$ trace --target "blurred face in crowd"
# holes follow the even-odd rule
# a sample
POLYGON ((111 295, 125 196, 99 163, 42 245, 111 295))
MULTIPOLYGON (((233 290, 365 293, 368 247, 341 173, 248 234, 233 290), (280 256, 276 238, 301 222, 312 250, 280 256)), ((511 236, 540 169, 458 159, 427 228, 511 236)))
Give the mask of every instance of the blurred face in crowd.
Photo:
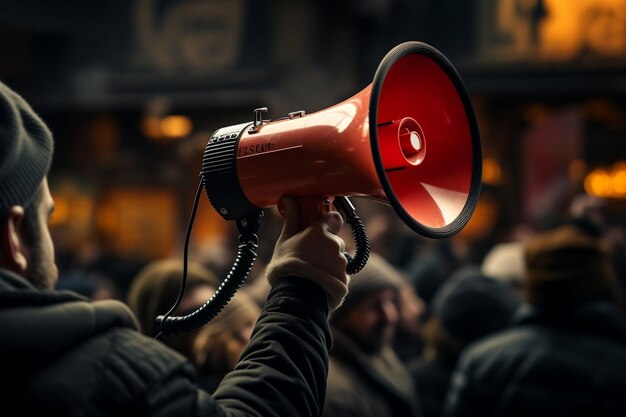
POLYGON ((242 327, 233 329, 230 339, 226 342, 226 349, 227 355, 226 362, 229 366, 228 370, 234 369, 244 349, 250 341, 255 323, 254 321, 250 321, 242 324, 242 327))
MULTIPOLYGON (((175 312, 176 315, 184 316, 192 313, 206 303, 212 297, 216 290, 213 286, 207 285, 197 285, 187 289, 184 294, 180 304, 178 308, 175 312)), ((169 346, 186 356, 192 358, 193 345, 194 341, 197 336, 199 331, 194 331, 167 338, 163 341, 169 346)))
POLYGON ((403 332, 410 336, 417 337, 420 335, 422 318, 425 312, 425 304, 416 294, 411 284, 405 283, 400 292, 398 301, 399 315, 399 322, 398 327, 399 331, 403 332))
POLYGON ((341 318, 337 324, 338 328, 350 336, 353 340, 359 344, 364 351, 372 353, 380 351, 385 346, 391 343, 395 333, 399 318, 398 305, 398 294, 396 290, 392 289, 386 289, 367 296, 355 305, 345 316, 341 318))
POLYGON ((48 222, 54 209, 54 202, 50 193, 47 181, 45 178, 26 211, 19 227, 23 253, 26 259, 26 267, 23 274, 27 280, 37 288, 43 290, 53 290, 58 278, 58 269, 56 264, 54 247, 48 226, 48 222))

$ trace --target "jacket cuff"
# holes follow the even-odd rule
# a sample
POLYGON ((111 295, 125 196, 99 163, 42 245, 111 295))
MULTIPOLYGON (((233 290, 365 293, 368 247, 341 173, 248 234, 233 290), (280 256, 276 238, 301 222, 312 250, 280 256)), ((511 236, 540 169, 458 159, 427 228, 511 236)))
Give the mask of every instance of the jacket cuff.
POLYGON ((280 279, 286 277, 297 277, 306 279, 313 282, 322 288, 325 292, 327 296, 327 302, 329 311, 333 311, 339 307, 347 293, 348 289, 347 282, 345 283, 327 272, 297 258, 293 257, 288 257, 269 264, 267 270, 267 279, 272 286, 280 279))

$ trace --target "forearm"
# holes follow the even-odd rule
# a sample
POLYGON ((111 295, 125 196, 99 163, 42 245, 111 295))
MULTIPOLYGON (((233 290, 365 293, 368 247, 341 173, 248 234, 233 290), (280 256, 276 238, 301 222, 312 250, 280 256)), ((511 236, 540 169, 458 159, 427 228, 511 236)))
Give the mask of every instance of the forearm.
POLYGON ((213 396, 224 415, 257 416, 319 416, 323 405, 328 368, 328 350, 332 343, 328 325, 326 295, 321 288, 307 280, 296 278, 285 278, 276 283, 257 323, 251 340, 235 370, 226 376, 213 396))

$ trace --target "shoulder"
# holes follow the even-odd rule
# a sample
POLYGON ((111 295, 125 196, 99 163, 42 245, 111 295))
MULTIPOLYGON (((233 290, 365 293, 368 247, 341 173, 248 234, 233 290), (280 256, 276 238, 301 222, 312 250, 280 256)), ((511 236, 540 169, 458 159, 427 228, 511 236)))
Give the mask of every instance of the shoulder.
MULTIPOLYGON (((123 411, 133 410, 136 415, 169 415, 158 409, 162 407, 189 415, 195 415, 199 404, 199 392, 195 382, 195 374, 192 365, 182 357, 159 342, 143 336, 133 329, 122 327, 116 327, 95 335, 84 343, 69 351, 39 374, 30 387, 30 398, 43 399, 58 408, 86 412, 96 410, 104 415, 114 415, 123 411), (68 397, 67 392, 72 392, 71 404, 59 405, 58 403, 68 397)), ((205 398, 206 407, 210 406, 211 398, 205 398)), ((47 408, 43 402, 32 406, 47 408)))

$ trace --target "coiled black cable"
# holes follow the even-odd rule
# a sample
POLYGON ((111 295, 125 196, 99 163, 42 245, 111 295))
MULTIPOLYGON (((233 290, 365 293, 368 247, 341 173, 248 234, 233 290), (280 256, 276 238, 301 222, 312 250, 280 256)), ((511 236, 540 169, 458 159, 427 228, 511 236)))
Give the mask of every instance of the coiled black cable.
MULTIPOLYGON (((201 180, 196 194, 192 211, 186 234, 184 252, 184 267, 180 290, 174 306, 165 314, 156 318, 157 326, 159 332, 155 339, 198 330, 218 315, 231 299, 247 278, 257 257, 258 242, 257 231, 264 213, 260 210, 251 213, 237 220, 237 225, 241 234, 239 238, 240 242, 236 259, 229 273, 212 297, 202 306, 195 311, 185 316, 170 316, 178 307, 182 298, 186 284, 188 260, 188 245, 200 195, 203 185, 201 180)), ((348 262, 346 272, 351 275, 360 271, 366 265, 370 251, 370 243, 363 223, 356 213, 355 208, 346 197, 337 197, 334 201, 335 206, 344 214, 345 218, 351 229, 356 245, 356 252, 353 258, 349 253, 343 252, 348 262)))
POLYGON ((256 234, 247 241, 239 245, 238 250, 237 257, 228 275, 210 299, 202 306, 195 311, 185 316, 177 316, 169 317, 161 316, 157 317, 157 323, 160 324, 160 332, 165 335, 175 335, 194 331, 201 328, 219 314, 228 303, 249 275, 253 264, 257 256, 256 249, 258 248, 256 234))
POLYGON ((257 232, 263 212, 259 210, 239 219, 237 225, 241 234, 239 238, 240 242, 236 259, 229 273, 213 296, 202 306, 195 311, 185 316, 171 316, 179 306, 183 296, 186 284, 188 264, 188 245, 204 181, 200 180, 195 197, 191 215, 188 225, 185 239, 184 250, 183 275, 178 296, 175 303, 166 314, 156 318, 157 328, 159 332, 155 338, 160 339, 165 336, 175 335, 196 330, 202 327, 219 314, 247 278, 257 255, 256 251, 258 241, 257 232))
POLYGON ((347 197, 336 197, 332 203, 343 213, 346 222, 350 227, 355 241, 356 249, 354 257, 347 252, 343 252, 348 262, 346 272, 350 275, 358 273, 366 264, 368 260, 370 252, 370 243, 363 223, 356 213, 356 210, 347 197))

